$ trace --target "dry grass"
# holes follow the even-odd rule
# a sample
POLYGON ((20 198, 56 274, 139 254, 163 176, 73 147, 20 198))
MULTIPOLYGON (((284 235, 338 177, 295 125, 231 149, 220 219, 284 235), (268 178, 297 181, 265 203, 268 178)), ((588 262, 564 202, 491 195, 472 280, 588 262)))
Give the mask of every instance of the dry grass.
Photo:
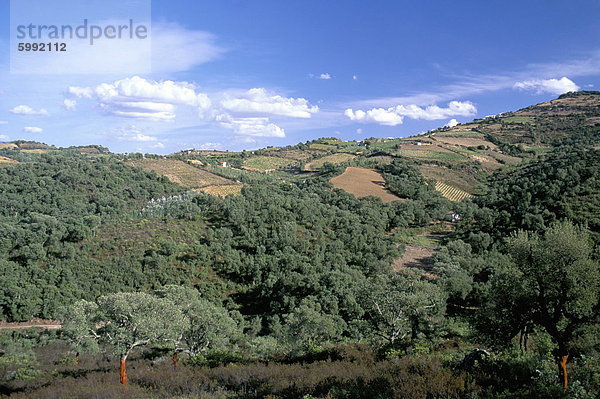
POLYGON ((225 197, 228 195, 239 195, 243 186, 242 184, 234 184, 232 185, 219 185, 221 186, 213 185, 204 187, 197 190, 211 195, 215 195, 225 197))
POLYGON ((0 156, 0 164, 16 164, 20 162, 14 160, 13 159, 2 156, 0 156))
POLYGON ((51 150, 47 149, 25 149, 21 148, 21 152, 25 153, 44 154, 49 152, 51 150))
POLYGON ((381 198, 383 202, 389 202, 401 199, 384 188, 385 181, 382 175, 375 170, 355 167, 348 167, 342 175, 332 178, 331 181, 335 188, 342 189, 358 198, 368 196, 375 196, 381 198))
POLYGON ((128 161, 128 164, 135 167, 140 167, 146 170, 153 171, 168 178, 169 180, 182 186, 195 189, 210 186, 231 185, 235 184, 233 181, 216 175, 188 164, 182 161, 171 159, 143 159, 139 160, 128 161))
POLYGON ((18 149, 18 146, 16 144, 12 143, 0 143, 0 149, 18 149))
POLYGON ((320 158, 308 163, 304 166, 305 170, 309 171, 313 171, 318 170, 326 163, 330 163, 335 164, 343 163, 355 158, 355 156, 351 154, 343 153, 339 153, 331 155, 320 158))

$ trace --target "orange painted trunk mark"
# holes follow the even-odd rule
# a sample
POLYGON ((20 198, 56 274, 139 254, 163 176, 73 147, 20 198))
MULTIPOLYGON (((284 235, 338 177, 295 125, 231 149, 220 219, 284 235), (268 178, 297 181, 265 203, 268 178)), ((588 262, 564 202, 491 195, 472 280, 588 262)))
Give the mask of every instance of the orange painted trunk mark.
POLYGON ((123 384, 125 390, 126 390, 127 378, 126 370, 126 366, 125 364, 126 360, 125 359, 121 359, 120 364, 120 383, 123 384))
POLYGON ((78 367, 79 363, 79 355, 77 354, 75 358, 75 366, 78 367))
POLYGON ((568 380, 566 364, 568 359, 568 355, 565 355, 561 357, 560 364, 559 362, 562 371, 562 375, 564 384, 564 389, 567 390, 568 386, 568 380))
POLYGON ((175 353, 173 356, 172 361, 173 359, 173 366, 176 368, 178 364, 178 353, 175 353))

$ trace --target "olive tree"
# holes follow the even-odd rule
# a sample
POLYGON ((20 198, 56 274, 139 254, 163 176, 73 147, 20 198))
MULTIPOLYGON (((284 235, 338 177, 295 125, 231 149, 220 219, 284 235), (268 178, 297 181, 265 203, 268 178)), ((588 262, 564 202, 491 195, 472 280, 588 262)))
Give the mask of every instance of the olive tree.
POLYGON ((433 332, 438 324, 443 320, 446 302, 446 295, 440 287, 415 275, 408 274, 406 275, 380 275, 370 283, 365 291, 364 300, 364 306, 368 314, 368 318, 376 335, 391 344, 408 337, 417 338, 420 333, 429 334, 433 332))
POLYGON ((555 353, 560 375, 566 390, 568 384, 566 364, 575 340, 582 335, 586 328, 598 321, 600 277, 600 265, 591 258, 592 246, 588 232, 570 222, 554 223, 542 236, 521 230, 507 241, 507 251, 511 256, 514 263, 500 270, 492 277, 490 295, 488 300, 478 313, 477 325, 480 331, 500 342, 508 342, 524 329, 537 326, 542 328, 550 335, 557 346, 555 353))

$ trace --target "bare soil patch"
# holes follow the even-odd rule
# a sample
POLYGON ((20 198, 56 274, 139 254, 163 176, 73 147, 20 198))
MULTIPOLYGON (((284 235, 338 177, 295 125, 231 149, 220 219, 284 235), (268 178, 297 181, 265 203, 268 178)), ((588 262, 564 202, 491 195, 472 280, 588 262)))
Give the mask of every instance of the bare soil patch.
POLYGON ((420 246, 406 246, 405 251, 402 257, 394 261, 393 266, 393 270, 397 272, 404 268, 410 267, 413 268, 418 268, 428 272, 432 270, 434 261, 433 256, 435 252, 433 249, 420 246))
POLYGON ((4 321, 0 322, 0 330, 14 330, 32 328, 32 327, 46 329, 61 329, 61 324, 57 321, 51 320, 47 320, 34 318, 32 320, 24 322, 6 322, 4 321))
POLYGON ((375 170, 355 167, 348 167, 343 174, 335 177, 331 179, 331 183, 337 188, 342 189, 358 198, 368 196, 375 196, 381 198, 383 202, 389 202, 402 199, 385 189, 385 182, 383 176, 375 170))

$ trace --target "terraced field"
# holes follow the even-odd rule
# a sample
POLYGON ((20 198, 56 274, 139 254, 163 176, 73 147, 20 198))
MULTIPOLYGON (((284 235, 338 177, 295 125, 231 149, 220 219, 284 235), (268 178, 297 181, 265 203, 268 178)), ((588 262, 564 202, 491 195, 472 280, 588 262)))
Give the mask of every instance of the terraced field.
POLYGON ((389 202, 401 199, 384 188, 385 181, 382 175, 375 170, 355 167, 348 167, 343 174, 332 178, 331 181, 335 188, 340 188, 356 197, 375 196, 381 198, 383 202, 389 202))
POLYGON ((293 159, 276 157, 270 156, 255 156, 248 159, 244 161, 243 167, 244 169, 260 171, 262 172, 283 168, 296 162, 293 159))
POLYGON ((435 190, 439 191, 442 195, 444 197, 452 201, 456 202, 461 201, 466 198, 472 198, 472 195, 464 191, 446 184, 438 181, 435 186, 435 190))
POLYGON ((446 161, 455 162, 464 162, 468 161, 468 158, 453 152, 449 151, 427 150, 405 149, 398 150, 399 155, 409 158, 432 160, 446 161))
POLYGON ((304 168, 308 171, 312 171, 319 170, 325 163, 329 163, 336 164, 343 163, 355 158, 355 156, 351 154, 345 153, 336 153, 338 154, 329 155, 315 160, 309 163, 305 164, 304 168))
POLYGON ((128 162, 129 165, 142 168, 146 170, 153 171, 158 174, 166 177, 171 181, 185 187, 196 189, 211 186, 217 186, 236 185, 234 181, 221 177, 178 160, 165 158, 159 158, 155 159, 149 159, 133 160, 128 162))

